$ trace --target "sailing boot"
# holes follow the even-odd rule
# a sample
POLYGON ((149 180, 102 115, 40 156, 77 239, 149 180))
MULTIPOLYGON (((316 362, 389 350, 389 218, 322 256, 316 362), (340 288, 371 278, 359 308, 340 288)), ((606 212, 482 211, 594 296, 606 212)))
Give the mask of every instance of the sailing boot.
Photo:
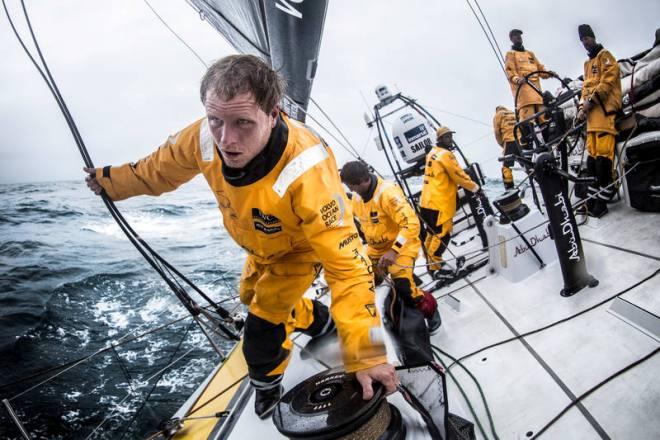
MULTIPOLYGON (((587 212, 590 213, 594 211, 597 198, 598 187, 598 183, 591 183, 588 188, 587 193, 588 198, 586 204, 587 212)), ((596 160, 593 156, 588 156, 587 161, 587 175, 595 177, 597 176, 596 171, 596 160)))
POLYGON ((599 193, 598 197, 606 203, 609 203, 613 198, 616 192, 613 184, 613 168, 612 161, 606 157, 600 156, 596 158, 595 165, 599 188, 599 193))
POLYGON ((278 383, 276 386, 268 389, 255 389, 255 414, 261 419, 266 419, 271 415, 280 399, 283 389, 282 385, 278 383))
POLYGON ((305 329, 298 329, 303 333, 309 335, 310 339, 301 351, 300 355, 302 359, 306 359, 314 357, 326 347, 337 340, 337 330, 333 319, 332 318, 328 307, 317 300, 312 300, 313 306, 314 323, 305 329))
POLYGON ((508 166, 504 165, 503 165, 501 170, 502 172, 503 183, 505 190, 508 190, 514 188, 514 184, 512 171, 508 166))
POLYGON ((588 212, 589 216, 597 218, 601 218, 608 213, 607 203, 603 200, 599 198, 596 198, 592 206, 588 212))
POLYGON ((608 213, 607 203, 612 199, 615 193, 614 189, 611 185, 613 181, 612 171, 612 162, 609 158, 601 156, 597 156, 594 161, 595 172, 598 182, 598 188, 595 200, 595 202, 590 210, 590 215, 594 217, 599 218, 608 213))

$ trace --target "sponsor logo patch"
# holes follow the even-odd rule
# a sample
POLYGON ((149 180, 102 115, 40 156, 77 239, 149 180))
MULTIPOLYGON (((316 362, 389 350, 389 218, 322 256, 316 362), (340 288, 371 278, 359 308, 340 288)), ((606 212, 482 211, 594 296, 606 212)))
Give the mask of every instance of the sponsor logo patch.
POLYGON ((274 234, 282 231, 281 220, 278 218, 272 215, 264 213, 258 208, 252 208, 252 217, 254 221, 254 226, 255 230, 267 234, 274 234))
POLYGON ((280 223, 280 219, 272 215, 263 213, 260 209, 256 208, 252 208, 252 217, 253 219, 258 220, 267 225, 271 225, 273 224, 280 223))
POLYGON ((357 238, 359 236, 356 232, 348 237, 340 241, 338 248, 341 249, 348 245, 357 238))
POLYGON ((340 195, 336 194, 332 200, 326 203, 320 208, 319 213, 324 224, 326 228, 332 227, 339 226, 343 223, 344 209, 344 204, 343 200, 340 195))
POLYGON ((254 221, 254 224, 255 230, 262 232, 266 234, 274 234, 282 231, 282 227, 280 226, 267 226, 259 222, 254 221))

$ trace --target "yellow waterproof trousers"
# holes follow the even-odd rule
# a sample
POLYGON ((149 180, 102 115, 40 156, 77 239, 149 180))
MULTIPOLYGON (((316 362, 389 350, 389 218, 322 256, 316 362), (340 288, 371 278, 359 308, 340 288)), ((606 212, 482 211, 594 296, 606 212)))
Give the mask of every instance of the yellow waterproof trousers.
MULTIPOLYGON (((415 259, 409 256, 399 255, 393 264, 388 267, 387 270, 393 282, 398 294, 414 303, 423 297, 423 292, 417 288, 413 275, 415 259)), ((386 274, 378 273, 382 270, 377 266, 380 256, 376 256, 368 255, 374 268, 374 272, 377 277, 382 277, 386 274)))
POLYGON ((320 269, 320 265, 316 263, 276 263, 264 265, 258 263, 248 256, 243 269, 239 291, 241 301, 249 306, 244 335, 243 351, 248 365, 250 378, 255 387, 267 388, 276 380, 278 384, 288 363, 293 344, 290 339, 291 332, 301 331, 312 336, 323 334, 332 326, 328 308, 319 302, 302 297, 315 279, 320 269))
POLYGON ((600 156, 605 157, 612 161, 614 160, 615 137, 613 134, 606 132, 587 132, 586 147, 589 155, 595 158, 600 156))
POLYGON ((428 268, 430 271, 439 270, 442 265, 442 255, 449 244, 450 234, 453 227, 453 219, 451 219, 437 227, 437 233, 434 234, 428 233, 425 239, 424 245, 427 252, 428 268))

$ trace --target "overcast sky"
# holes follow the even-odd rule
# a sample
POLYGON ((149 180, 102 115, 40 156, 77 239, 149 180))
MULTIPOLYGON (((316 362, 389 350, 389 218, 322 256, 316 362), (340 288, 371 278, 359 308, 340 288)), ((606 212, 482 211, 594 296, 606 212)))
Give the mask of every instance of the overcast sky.
MULTIPOLYGON (((377 101, 372 90, 381 83, 416 98, 443 123, 458 132, 455 138, 471 160, 480 161, 488 176, 499 176, 498 147, 492 135, 491 122, 496 105, 513 106, 510 89, 483 34, 464 0, 330 0, 315 83, 311 94, 364 156, 384 171, 383 162, 373 143, 374 134, 364 125, 363 113, 377 101), (462 115, 479 122, 463 119, 449 113, 462 115)), ((35 0, 26 2, 44 54, 75 119, 96 166, 133 161, 150 153, 173 133, 204 114, 198 98, 198 85, 205 68, 159 21, 143 1, 135 0, 35 0)), ((523 29, 524 44, 549 68, 565 76, 579 76, 586 54, 577 37, 577 24, 591 23, 598 40, 618 58, 628 57, 652 46, 655 29, 660 26, 660 2, 656 0, 625 1, 621 0, 555 1, 482 0, 481 4, 504 52, 509 49, 508 32, 512 27, 523 29)), ((0 183, 40 181, 82 178, 81 159, 62 116, 44 83, 20 48, 5 17, 0 18, 0 183)), ((156 11, 208 62, 235 52, 184 0, 150 0, 156 11)), ((21 22, 19 1, 7 0, 16 19, 21 22)), ((352 158, 338 147, 334 148, 341 163, 352 158)), ((544 87, 554 90, 558 84, 550 81, 544 87)), ((312 105, 310 114, 322 118, 312 105)))

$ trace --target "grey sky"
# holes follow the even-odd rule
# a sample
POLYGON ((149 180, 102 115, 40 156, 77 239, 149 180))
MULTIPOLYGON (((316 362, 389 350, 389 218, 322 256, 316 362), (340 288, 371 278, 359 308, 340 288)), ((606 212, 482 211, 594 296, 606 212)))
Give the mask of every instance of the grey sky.
MULTIPOLYGON (((482 32, 463 0, 352 1, 330 0, 313 96, 349 138, 355 147, 382 170, 384 163, 362 118, 367 109, 361 91, 371 106, 375 103, 374 87, 381 83, 415 98, 428 107, 442 123, 457 131, 456 139, 471 159, 481 162, 487 176, 499 176, 498 148, 491 134, 491 122, 496 104, 513 107, 510 89, 482 32), (442 111, 464 115, 482 122, 477 124, 442 111)), ((38 0, 27 2, 32 21, 46 58, 97 166, 129 162, 148 154, 173 133, 204 114, 196 91, 205 67, 158 21, 143 1, 38 0)), ((577 24, 591 23, 598 40, 618 58, 628 57, 652 45, 655 30, 660 24, 660 3, 656 0, 621 1, 509 1, 481 0, 481 4, 504 52, 509 49, 508 30, 514 27, 524 30, 524 43, 549 68, 571 78, 581 74, 586 55, 577 38, 577 24)), ((4 16, 0 20, 0 126, 0 183, 82 178, 82 162, 64 120, 48 90, 20 48, 4 16)), ((177 32, 208 62, 235 51, 182 0, 152 0, 152 4, 177 32)), ((18 0, 7 0, 17 19, 21 10, 18 0)), ((338 147, 334 148, 341 163, 351 158, 338 147)), ((309 107, 313 116, 322 118, 314 106, 309 107)), ((556 83, 546 81, 546 88, 555 89, 556 83)))

